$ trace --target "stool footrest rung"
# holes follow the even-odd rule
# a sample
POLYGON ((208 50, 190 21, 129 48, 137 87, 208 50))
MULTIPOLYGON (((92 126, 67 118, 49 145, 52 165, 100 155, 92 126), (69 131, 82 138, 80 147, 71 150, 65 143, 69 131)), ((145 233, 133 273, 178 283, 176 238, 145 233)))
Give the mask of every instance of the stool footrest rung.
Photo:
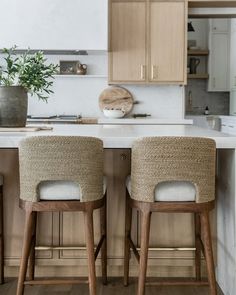
POLYGON ((86 247, 84 246, 36 246, 35 249, 37 251, 41 251, 56 250, 86 250, 86 247))
MULTIPOLYGON (((86 247, 84 246, 37 246, 36 245, 35 250, 40 251, 57 250, 86 250, 86 247)), ((95 259, 96 259, 98 255, 103 243, 105 239, 105 235, 102 235, 102 236, 97 246, 94 246, 95 252, 95 259)))
POLYGON ((36 280, 32 280, 26 281, 25 280, 24 285, 65 285, 80 284, 85 283, 83 284, 88 284, 88 280, 86 279, 82 280, 82 279, 48 279, 38 279, 36 280))
POLYGON ((162 280, 164 281, 160 281, 146 282, 147 287, 148 286, 196 286, 205 286, 209 285, 209 282, 206 280, 199 281, 189 280, 162 280))

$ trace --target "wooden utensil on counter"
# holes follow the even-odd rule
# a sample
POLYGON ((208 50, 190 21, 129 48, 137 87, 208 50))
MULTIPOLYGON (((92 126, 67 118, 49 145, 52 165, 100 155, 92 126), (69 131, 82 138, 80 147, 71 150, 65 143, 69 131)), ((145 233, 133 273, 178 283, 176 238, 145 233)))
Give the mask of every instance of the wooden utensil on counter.
POLYGON ((102 111, 106 108, 107 109, 118 109, 122 110, 125 114, 126 116, 132 109, 134 104, 134 100, 132 95, 127 89, 120 87, 112 87, 114 86, 106 88, 100 95, 99 98, 99 106, 101 111, 102 111))

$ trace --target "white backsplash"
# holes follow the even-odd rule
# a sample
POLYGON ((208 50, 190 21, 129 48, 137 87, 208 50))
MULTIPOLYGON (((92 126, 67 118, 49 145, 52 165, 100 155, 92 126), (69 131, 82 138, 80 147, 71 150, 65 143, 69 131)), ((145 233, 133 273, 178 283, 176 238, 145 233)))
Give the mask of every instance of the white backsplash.
MULTIPOLYGON (((82 114, 83 116, 96 117, 101 117, 102 115, 98 105, 98 98, 103 89, 108 87, 107 78, 101 77, 97 78, 79 77, 64 77, 56 76, 53 88, 54 94, 51 95, 47 103, 40 101, 36 98, 29 96, 29 106, 28 113, 33 115, 68 114, 82 114)), ((157 118, 178 118, 182 119, 184 116, 184 91, 183 87, 177 86, 157 86, 153 85, 147 86, 142 85, 138 86, 130 85, 122 85, 126 88, 133 94, 135 100, 139 100, 140 104, 134 106, 132 113, 148 113, 157 118)), ((60 56, 50 55, 46 56, 49 62, 59 63, 59 60, 77 60, 88 65, 88 74, 93 75, 107 75, 107 54, 102 54, 100 55, 76 56, 60 56)))

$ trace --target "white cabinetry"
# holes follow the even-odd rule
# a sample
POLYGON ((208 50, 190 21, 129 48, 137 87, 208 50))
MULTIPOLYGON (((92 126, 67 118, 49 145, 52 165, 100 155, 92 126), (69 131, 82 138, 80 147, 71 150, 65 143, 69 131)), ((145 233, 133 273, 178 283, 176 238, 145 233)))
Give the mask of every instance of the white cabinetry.
POLYGON ((232 18, 231 21, 231 32, 236 32, 236 18, 232 18))
POLYGON ((230 47, 230 20, 220 19, 209 20, 209 50, 210 50, 208 63, 209 61, 209 74, 208 91, 230 91, 229 75, 230 77, 229 70, 229 65, 230 53, 229 55, 230 47))
POLYGON ((220 120, 219 116, 215 115, 206 115, 188 115, 184 118, 187 119, 192 119, 193 121, 193 125, 206 129, 215 130, 220 131, 221 126, 220 125, 220 120))
POLYGON ((222 116, 221 119, 221 132, 227 133, 232 135, 236 135, 236 117, 226 116, 222 116))
POLYGON ((232 19, 231 22, 231 32, 230 39, 231 37, 230 44, 230 88, 236 88, 236 19, 232 19))
POLYGON ((228 19, 214 19, 210 20, 210 28, 212 32, 228 32, 229 30, 230 23, 228 19))
POLYGON ((0 47, 10 47, 13 45, 17 45, 19 49, 26 49, 29 47, 33 49, 64 50, 74 50, 78 49, 97 50, 107 50, 107 21, 108 7, 107 0, 72 0, 68 1, 62 0, 25 0, 21 1, 17 0, 1 0, 0 35, 0 47))

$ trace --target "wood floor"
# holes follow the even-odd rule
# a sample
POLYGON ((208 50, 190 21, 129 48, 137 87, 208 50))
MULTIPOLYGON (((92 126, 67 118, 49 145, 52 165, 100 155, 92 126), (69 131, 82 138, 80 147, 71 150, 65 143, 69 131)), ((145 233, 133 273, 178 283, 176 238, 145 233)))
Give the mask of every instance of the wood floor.
MULTIPOLYGON (((89 295, 88 286, 80 284, 82 285, 64 286, 27 286, 25 290, 25 295, 85 295, 89 295)), ((146 286, 146 295, 209 295, 209 291, 208 287, 185 287, 187 286, 179 287, 173 287, 175 286, 167 287, 162 287, 146 286)), ((136 280, 132 280, 128 287, 123 287, 122 283, 122 279, 118 278, 110 278, 108 286, 103 286, 99 279, 97 284, 98 288, 97 295, 135 295, 137 285, 136 280)), ((5 284, 0 286, 0 295, 16 295, 16 287, 17 281, 14 279, 8 280, 5 284)), ((223 295, 223 293, 219 290, 217 295, 223 295)))

